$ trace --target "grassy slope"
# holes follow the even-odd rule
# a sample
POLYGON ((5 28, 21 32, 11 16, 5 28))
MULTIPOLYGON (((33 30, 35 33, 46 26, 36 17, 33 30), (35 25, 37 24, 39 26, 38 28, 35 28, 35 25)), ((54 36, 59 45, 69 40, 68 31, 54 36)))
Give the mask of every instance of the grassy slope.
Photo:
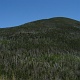
MULTIPOLYGON (((43 80, 80 80, 80 22, 68 18, 58 17, 57 18, 53 18, 49 19, 36 21, 12 28, 0 29, 0 72, 1 78, 4 77, 5 79, 6 80, 43 80)), ((1 80, 3 80, 2 78, 1 80)))

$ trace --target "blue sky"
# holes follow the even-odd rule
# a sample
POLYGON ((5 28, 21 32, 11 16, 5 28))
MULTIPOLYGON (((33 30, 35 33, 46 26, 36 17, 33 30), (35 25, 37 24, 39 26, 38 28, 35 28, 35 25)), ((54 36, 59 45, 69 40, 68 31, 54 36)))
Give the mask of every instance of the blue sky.
POLYGON ((43 19, 55 17, 66 17, 71 18, 77 20, 79 20, 80 22, 80 0, 0 0, 0 28, 5 27, 11 27, 23 24, 29 22, 41 19, 43 19))

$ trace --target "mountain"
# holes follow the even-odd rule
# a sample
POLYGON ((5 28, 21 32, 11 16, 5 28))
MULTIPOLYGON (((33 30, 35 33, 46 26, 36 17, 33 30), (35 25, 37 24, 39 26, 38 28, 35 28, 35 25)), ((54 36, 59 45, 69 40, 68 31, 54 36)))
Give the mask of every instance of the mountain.
POLYGON ((80 80, 80 22, 69 18, 61 17, 56 17, 54 18, 39 20, 23 24, 23 25, 7 28, 0 28, 0 79, 3 80, 80 80))

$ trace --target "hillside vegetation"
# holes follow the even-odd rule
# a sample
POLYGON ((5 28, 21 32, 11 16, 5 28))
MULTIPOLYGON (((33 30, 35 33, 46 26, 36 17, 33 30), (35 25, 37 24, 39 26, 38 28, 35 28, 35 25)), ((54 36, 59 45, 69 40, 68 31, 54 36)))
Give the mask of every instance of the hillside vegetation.
POLYGON ((0 28, 0 80, 80 80, 80 22, 75 20, 63 17, 54 17, 56 18, 45 19, 32 22, 28 23, 18 26, 7 28, 0 28))

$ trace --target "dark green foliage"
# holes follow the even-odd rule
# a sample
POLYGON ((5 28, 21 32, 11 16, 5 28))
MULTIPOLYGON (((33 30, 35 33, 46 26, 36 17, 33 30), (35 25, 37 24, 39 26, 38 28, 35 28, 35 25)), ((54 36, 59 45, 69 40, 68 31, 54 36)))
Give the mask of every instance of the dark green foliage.
POLYGON ((80 80, 80 22, 68 18, 58 17, 57 18, 53 18, 49 19, 36 21, 19 26, 8 28, 0 29, 0 80, 4 80, 2 78, 5 80, 80 80))

